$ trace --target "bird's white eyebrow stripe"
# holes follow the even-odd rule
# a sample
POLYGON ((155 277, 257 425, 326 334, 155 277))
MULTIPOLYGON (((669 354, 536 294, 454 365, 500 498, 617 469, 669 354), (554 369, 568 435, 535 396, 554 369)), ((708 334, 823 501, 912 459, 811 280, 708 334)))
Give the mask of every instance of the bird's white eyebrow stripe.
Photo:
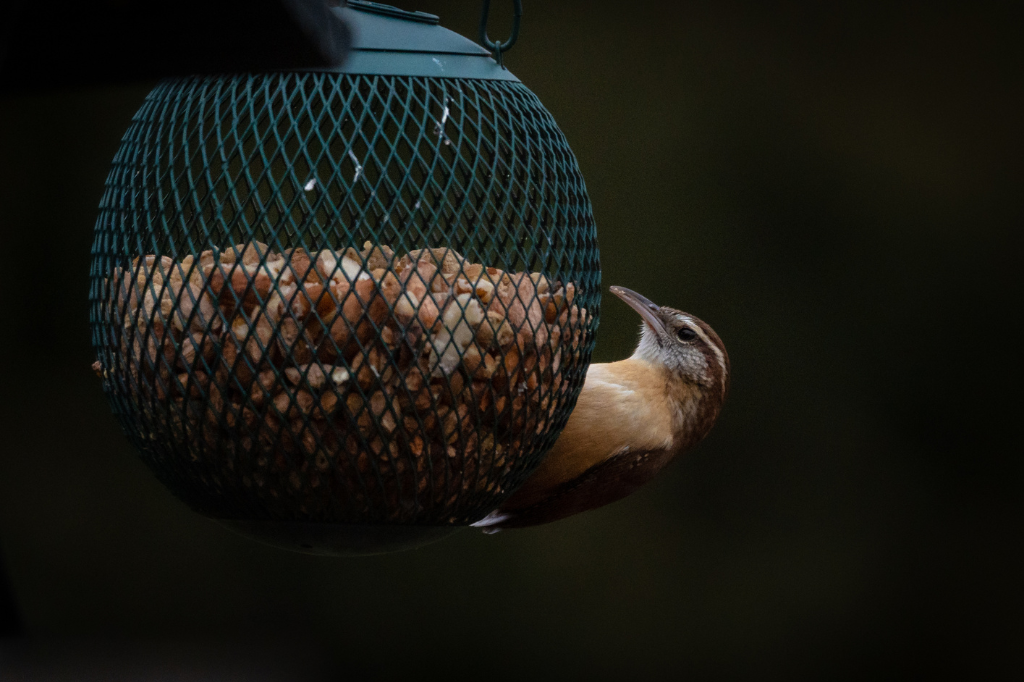
POLYGON ((685 315, 680 315, 679 318, 690 326, 699 336, 704 343, 713 349, 721 369, 722 380, 721 378, 723 390, 725 389, 727 379, 726 374, 727 370, 724 355, 722 351, 706 334, 700 326, 691 318, 685 315))

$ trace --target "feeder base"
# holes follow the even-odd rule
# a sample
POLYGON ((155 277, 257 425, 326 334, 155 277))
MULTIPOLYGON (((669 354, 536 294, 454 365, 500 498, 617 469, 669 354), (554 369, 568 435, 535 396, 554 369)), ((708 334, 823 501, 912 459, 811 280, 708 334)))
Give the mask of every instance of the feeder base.
POLYGON ((446 537, 464 528, 457 526, 368 525, 318 523, 229 520, 218 519, 221 523, 239 534, 275 547, 309 554, 339 556, 355 556, 380 554, 418 548, 446 537))

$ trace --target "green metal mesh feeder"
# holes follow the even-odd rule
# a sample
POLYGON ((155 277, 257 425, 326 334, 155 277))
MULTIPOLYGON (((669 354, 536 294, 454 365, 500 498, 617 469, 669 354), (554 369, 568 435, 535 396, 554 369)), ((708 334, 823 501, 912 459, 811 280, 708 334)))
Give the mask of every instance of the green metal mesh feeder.
MULTIPOLYGON (((421 544, 480 519, 514 491, 541 461, 569 417, 585 375, 597 325, 600 275, 594 218, 576 159, 547 109, 482 47, 438 26, 436 17, 355 1, 341 11, 355 34, 354 52, 341 69, 183 78, 163 81, 146 97, 114 158, 96 224, 91 275, 92 334, 105 390, 126 433, 159 479, 192 508, 249 535, 292 549, 331 553, 370 552, 421 544)), ((489 43, 499 59, 507 45, 489 43)))

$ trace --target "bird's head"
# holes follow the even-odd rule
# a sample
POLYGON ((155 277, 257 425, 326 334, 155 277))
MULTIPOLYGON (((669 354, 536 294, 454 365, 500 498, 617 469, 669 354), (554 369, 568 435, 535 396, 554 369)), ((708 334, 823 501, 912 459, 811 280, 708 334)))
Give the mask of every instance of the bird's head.
POLYGON ((624 287, 612 286, 609 290, 639 313, 643 320, 640 342, 633 356, 651 363, 660 364, 684 381, 700 386, 703 390, 718 393, 723 400, 728 390, 730 371, 729 357, 722 341, 711 327, 695 316, 666 306, 659 306, 640 294, 624 287))

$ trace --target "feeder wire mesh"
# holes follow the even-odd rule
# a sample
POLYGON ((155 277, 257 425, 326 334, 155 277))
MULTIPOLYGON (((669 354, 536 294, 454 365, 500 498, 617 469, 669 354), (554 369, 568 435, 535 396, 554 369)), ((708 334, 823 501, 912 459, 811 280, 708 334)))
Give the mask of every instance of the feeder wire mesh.
POLYGON ((124 429, 159 478, 196 510, 216 518, 346 523, 465 524, 484 516, 520 485, 550 447, 574 406, 590 357, 599 311, 599 264, 592 210, 575 158, 549 113, 526 87, 514 81, 313 73, 177 78, 157 85, 136 115, 112 164, 96 225, 91 276, 92 331, 105 390, 124 429))

